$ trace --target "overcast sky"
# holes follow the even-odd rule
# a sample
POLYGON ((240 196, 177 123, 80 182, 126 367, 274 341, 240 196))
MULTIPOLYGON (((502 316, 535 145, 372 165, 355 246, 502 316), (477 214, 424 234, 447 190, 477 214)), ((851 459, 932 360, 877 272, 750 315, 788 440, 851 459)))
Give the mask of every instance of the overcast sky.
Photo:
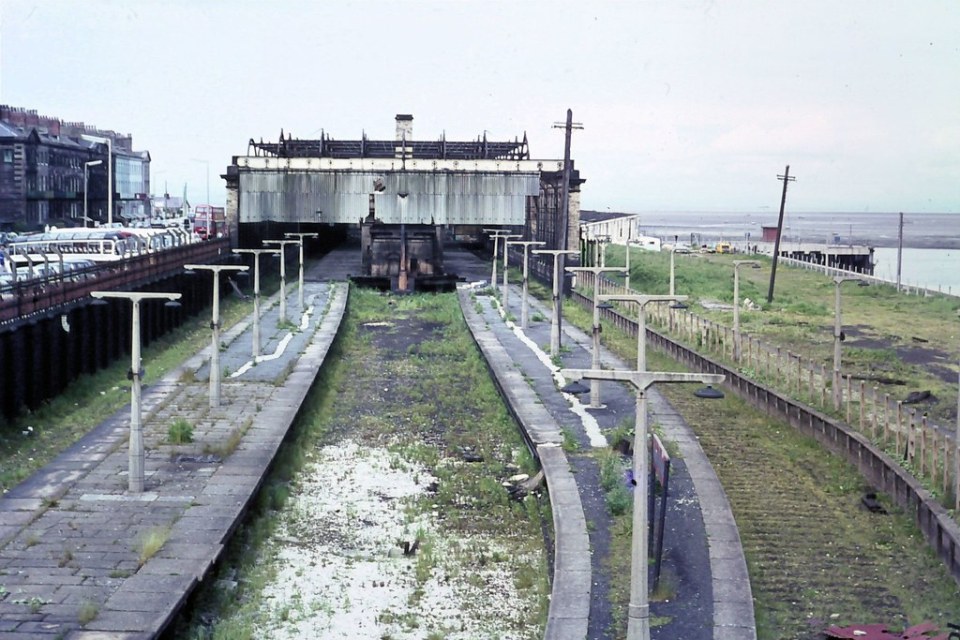
POLYGON ((881 1, 563 2, 559 1, 315 2, 1 0, 0 5, 0 102, 133 135, 135 148, 152 153, 154 191, 180 195, 186 182, 192 203, 205 201, 209 166, 211 201, 224 202, 221 174, 234 155, 245 155, 249 138, 276 140, 281 129, 301 138, 319 137, 321 128, 338 139, 392 139, 395 113, 413 113, 415 139, 474 139, 486 129, 490 139, 505 140, 527 133, 533 158, 563 158, 563 133, 551 127, 571 108, 584 129, 574 133, 573 158, 584 179, 583 208, 618 211, 691 210, 759 211, 779 208, 781 184, 776 178, 788 163, 797 179, 787 196, 789 211, 960 212, 960 4, 957 0, 881 1))

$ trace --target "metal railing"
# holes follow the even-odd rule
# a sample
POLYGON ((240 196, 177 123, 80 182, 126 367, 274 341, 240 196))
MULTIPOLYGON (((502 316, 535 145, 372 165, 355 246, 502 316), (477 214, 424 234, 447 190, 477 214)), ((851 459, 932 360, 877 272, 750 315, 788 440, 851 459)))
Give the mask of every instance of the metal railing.
POLYGON ((82 276, 74 279, 72 275, 52 274, 45 277, 14 281, 0 303, 0 325, 12 323, 35 316, 57 311, 81 299, 88 297, 92 290, 130 289, 174 274, 182 270, 183 265, 188 263, 214 261, 223 256, 230 256, 230 238, 220 238, 204 242, 182 245, 160 251, 138 255, 123 260, 111 262, 76 274, 82 276))

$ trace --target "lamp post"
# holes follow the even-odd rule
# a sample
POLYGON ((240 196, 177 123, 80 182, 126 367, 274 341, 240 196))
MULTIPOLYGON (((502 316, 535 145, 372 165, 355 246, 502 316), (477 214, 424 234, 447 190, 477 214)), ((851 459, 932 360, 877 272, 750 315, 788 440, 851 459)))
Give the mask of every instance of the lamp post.
POLYGON ((281 249, 233 249, 233 252, 239 254, 245 253, 254 255, 254 310, 252 344, 252 356, 255 358, 260 355, 261 345, 260 322, 260 255, 265 253, 274 254, 280 253, 281 249))
POLYGON ((670 279, 669 294, 674 296, 675 290, 675 262, 676 246, 671 248, 670 255, 670 279))
POLYGON ((498 285, 497 274, 497 265, 498 257, 499 239, 507 233, 507 230, 499 229, 485 229, 483 231, 489 234, 494 241, 491 279, 490 281, 491 287, 495 289, 498 285))
MULTIPOLYGON (((503 284, 502 301, 505 313, 508 313, 508 253, 509 245, 515 244, 524 246, 524 292, 526 292, 526 273, 527 243, 532 241, 513 240, 509 238, 523 237, 519 235, 513 235, 509 236, 504 236, 503 273, 503 284)), ((526 296, 524 296, 524 303, 526 300, 526 296)), ((523 323, 524 329, 527 325, 523 323)), ((536 244, 544 244, 542 243, 533 243, 536 244)))
POLYGON ((559 354, 561 344, 560 335, 560 318, 562 311, 562 306, 560 296, 560 278, 559 259, 561 255, 574 255, 579 253, 574 250, 540 250, 534 249, 533 254, 548 254, 553 256, 553 267, 552 290, 553 312, 551 320, 551 356, 556 358, 559 354))
POLYGON ((132 383, 131 388, 131 409, 129 451, 128 489, 132 493, 141 493, 144 489, 144 449, 141 412, 141 391, 142 375, 139 304, 141 300, 162 299, 172 302, 180 298, 180 293, 106 291, 92 291, 91 296, 99 300, 104 298, 125 299, 132 301, 131 364, 131 368, 128 374, 132 383))
POLYGON ((508 299, 508 245, 512 240, 510 239, 523 237, 518 234, 502 235, 501 237, 504 241, 503 248, 503 283, 501 295, 504 309, 507 311, 508 299))
POLYGON ((290 238, 297 238, 299 241, 299 280, 298 301, 299 307, 302 313, 304 306, 304 240, 306 238, 312 238, 316 239, 320 236, 316 233, 285 233, 285 237, 290 238))
POLYGON ((279 321, 281 324, 286 322, 286 299, 285 276, 285 248, 287 245, 298 244, 297 240, 264 240, 263 243, 277 245, 279 248, 278 253, 280 260, 280 290, 279 313, 279 321))
POLYGON ((650 640, 648 588, 648 573, 647 550, 648 546, 647 511, 648 482, 646 392, 651 385, 658 382, 667 383, 701 382, 707 384, 721 383, 725 377, 721 374, 713 374, 582 369, 562 369, 561 373, 565 378, 616 381, 625 381, 633 385, 636 391, 635 435, 633 449, 633 462, 635 487, 633 501, 631 569, 631 588, 628 615, 627 640, 650 640))
POLYGON ((630 289, 630 253, 632 238, 631 240, 632 230, 632 223, 628 228, 628 237, 625 244, 625 287, 628 292, 630 289))
POLYGON ((653 302, 684 301, 689 296, 657 295, 615 294, 598 296, 600 301, 614 301, 633 302, 638 305, 638 338, 637 361, 637 371, 646 371, 645 356, 646 317, 645 308, 648 303, 653 302))
MULTIPOLYGON (((623 272, 623 268, 617 267, 566 267, 567 271, 575 273, 588 272, 594 274, 593 293, 593 323, 592 332, 593 340, 592 369, 599 370, 601 365, 600 360, 600 331, 601 333, 599 314, 599 279, 602 273, 609 272, 623 272)), ((601 408, 599 378, 591 379, 590 403, 589 408, 597 409, 601 408)))
POLYGON ((102 164, 102 160, 95 160, 84 162, 84 206, 83 211, 84 223, 83 225, 86 229, 88 218, 88 167, 94 166, 102 164))
POLYGON ((183 267, 188 270, 205 270, 213 272, 213 287, 212 318, 211 322, 212 336, 209 383, 209 406, 214 409, 220 406, 221 377, 220 366, 220 351, 219 284, 219 274, 223 271, 230 271, 239 272, 248 270, 248 266, 228 265, 202 265, 188 264, 183 267))
POLYGON ((112 227, 113 219, 113 168, 112 139, 108 137, 104 137, 84 134, 80 137, 100 143, 106 143, 108 151, 107 166, 108 188, 107 186, 108 204, 108 225, 112 227))
POLYGON ((528 274, 529 250, 531 246, 545 245, 545 242, 539 241, 515 241, 507 240, 506 244, 522 245, 524 253, 523 258, 522 296, 521 327, 526 330, 528 324, 528 314, 529 310, 528 301, 528 274))
POLYGON ((210 233, 213 222, 212 206, 210 202, 209 173, 209 161, 205 159, 191 158, 191 160, 195 162, 204 163, 206 168, 206 205, 208 208, 208 213, 209 217, 208 222, 208 234, 210 233))
POLYGON ((739 364, 741 357, 741 347, 739 301, 739 268, 745 265, 749 265, 754 269, 761 269, 760 262, 753 260, 733 260, 734 268, 734 325, 733 329, 734 335, 734 362, 739 364))
POLYGON ((840 410, 842 398, 842 393, 840 377, 841 359, 841 342, 846 338, 841 330, 841 298, 840 285, 846 281, 855 281, 862 282, 859 278, 842 276, 836 276, 832 278, 835 285, 835 307, 834 330, 834 354, 832 383, 833 387, 833 404, 836 411, 840 410))

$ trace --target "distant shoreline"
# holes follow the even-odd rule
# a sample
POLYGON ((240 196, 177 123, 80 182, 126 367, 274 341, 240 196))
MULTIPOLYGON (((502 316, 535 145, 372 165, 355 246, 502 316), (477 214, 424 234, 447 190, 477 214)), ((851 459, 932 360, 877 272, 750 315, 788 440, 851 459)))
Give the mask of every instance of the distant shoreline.
MULTIPOLYGON (((641 233, 672 241, 675 235, 683 242, 689 242, 691 233, 698 235, 702 241, 711 243, 723 240, 739 245, 748 242, 760 241, 763 226, 777 225, 777 212, 695 212, 651 212, 619 215, 638 215, 641 233)), ((898 246, 899 213, 815 212, 789 212, 785 215, 783 239, 790 241, 823 242, 893 248, 898 246)), ((904 213, 903 248, 960 250, 960 214, 952 213, 920 214, 904 213)))

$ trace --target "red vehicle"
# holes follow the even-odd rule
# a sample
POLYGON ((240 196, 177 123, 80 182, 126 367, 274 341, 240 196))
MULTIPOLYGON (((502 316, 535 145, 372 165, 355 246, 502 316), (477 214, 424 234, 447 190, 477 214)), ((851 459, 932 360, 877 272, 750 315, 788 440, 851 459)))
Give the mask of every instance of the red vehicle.
POLYGON ((193 230, 200 238, 204 240, 217 237, 221 233, 225 226, 225 209, 222 207, 214 207, 210 205, 197 205, 194 209, 193 230))

